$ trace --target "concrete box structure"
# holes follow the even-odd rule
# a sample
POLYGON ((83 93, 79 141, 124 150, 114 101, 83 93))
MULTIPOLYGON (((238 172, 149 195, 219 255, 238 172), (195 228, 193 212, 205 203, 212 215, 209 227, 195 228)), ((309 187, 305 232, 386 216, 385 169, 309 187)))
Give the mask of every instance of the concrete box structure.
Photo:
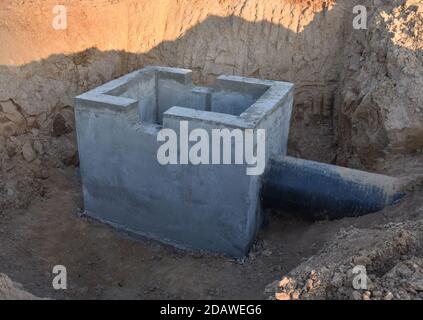
POLYGON ((160 165, 157 159, 157 151, 162 143, 157 141, 157 135, 162 128, 172 128, 178 133, 180 121, 187 121, 190 129, 202 128, 209 132, 213 129, 266 129, 266 162, 272 157, 286 154, 293 99, 293 85, 289 83, 261 80, 232 76, 220 76, 212 87, 200 87, 193 85, 190 70, 159 67, 148 67, 137 71, 76 97, 76 122, 85 209, 86 214, 132 234, 150 238, 182 248, 206 250, 240 258, 248 252, 262 221, 259 195, 262 177, 246 175, 246 164, 216 165, 160 165))

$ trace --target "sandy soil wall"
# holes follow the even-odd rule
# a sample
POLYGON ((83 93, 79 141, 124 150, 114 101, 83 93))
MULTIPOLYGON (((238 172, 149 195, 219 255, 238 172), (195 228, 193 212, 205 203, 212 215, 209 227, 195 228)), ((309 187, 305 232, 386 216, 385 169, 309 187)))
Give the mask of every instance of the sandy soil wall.
MULTIPOLYGON (((35 166, 36 176, 43 178, 42 166, 61 166, 77 163, 73 117, 73 97, 132 70, 153 64, 194 69, 196 82, 208 83, 222 73, 289 81, 296 83, 295 105, 290 142, 290 153, 295 156, 356 167, 372 169, 394 156, 420 152, 423 147, 423 94, 420 89, 423 83, 422 30, 423 0, 333 0, 329 1, 275 0, 89 0, 61 1, 67 8, 67 30, 55 30, 52 26, 56 1, 5 0, 0 3, 0 160, 3 176, 18 172, 19 160, 35 166), (351 25, 354 17, 352 7, 357 4, 365 4, 369 13, 367 30, 354 30, 351 25)), ((3 178, 0 189, 7 193, 11 190, 3 178)))

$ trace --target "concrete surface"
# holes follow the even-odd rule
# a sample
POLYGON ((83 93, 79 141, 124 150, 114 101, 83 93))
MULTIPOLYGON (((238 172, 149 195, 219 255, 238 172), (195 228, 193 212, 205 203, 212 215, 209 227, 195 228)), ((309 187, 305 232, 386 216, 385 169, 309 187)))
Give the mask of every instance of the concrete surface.
POLYGON ((157 151, 160 145, 156 137, 161 128, 171 128, 178 132, 180 121, 187 120, 190 128, 201 128, 209 131, 220 128, 239 129, 266 129, 266 163, 272 157, 286 154, 293 99, 293 85, 289 83, 253 79, 231 76, 220 76, 212 88, 197 87, 192 83, 190 70, 156 67, 146 67, 76 97, 76 123, 85 208, 86 214, 135 235, 143 236, 182 248, 207 250, 235 257, 243 257, 248 251, 262 222, 259 195, 262 176, 246 176, 246 165, 160 165, 157 160, 157 151))

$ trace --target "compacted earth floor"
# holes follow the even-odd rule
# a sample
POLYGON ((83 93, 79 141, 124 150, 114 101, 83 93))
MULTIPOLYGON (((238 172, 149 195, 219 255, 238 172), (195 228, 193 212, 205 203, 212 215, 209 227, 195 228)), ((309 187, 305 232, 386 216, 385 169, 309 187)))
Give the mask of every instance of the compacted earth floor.
MULTIPOLYGON (((359 218, 346 218, 341 220, 314 222, 274 213, 269 224, 262 230, 248 257, 241 261, 235 261, 226 257, 196 252, 186 252, 145 240, 134 239, 108 226, 80 215, 83 205, 78 170, 72 167, 51 169, 44 183, 42 195, 32 201, 27 209, 6 210, 0 213, 0 271, 22 285, 24 289, 39 297, 55 299, 267 299, 272 295, 264 288, 300 266, 308 268, 307 264, 331 247, 330 251, 355 252, 364 246, 364 242, 344 241, 337 239, 340 233, 356 228, 365 231, 366 237, 378 236, 378 226, 395 221, 415 220, 423 214, 422 203, 423 197, 420 191, 412 192, 402 204, 378 213, 359 218), (53 276, 52 271, 55 265, 63 265, 67 268, 68 290, 54 290, 52 284, 53 276)), ((332 260, 321 262, 325 265, 340 259, 336 254, 332 260)))

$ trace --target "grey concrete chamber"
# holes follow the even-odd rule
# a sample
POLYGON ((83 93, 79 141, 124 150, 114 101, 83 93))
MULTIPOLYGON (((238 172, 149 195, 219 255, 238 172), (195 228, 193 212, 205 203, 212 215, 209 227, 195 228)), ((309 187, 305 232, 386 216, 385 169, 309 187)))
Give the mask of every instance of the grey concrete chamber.
POLYGON ((157 141, 157 133, 163 128, 171 128, 178 132, 181 119, 189 122, 189 128, 202 128, 208 131, 220 128, 237 129, 266 129, 266 163, 273 157, 286 155, 287 144, 293 100, 293 85, 289 83, 261 80, 232 76, 220 76, 212 87, 198 87, 192 84, 190 70, 158 67, 146 67, 76 97, 76 122, 84 200, 86 214, 136 235, 140 235, 184 248, 202 249, 225 254, 235 257, 242 257, 247 253, 261 224, 260 193, 262 176, 250 176, 246 174, 246 165, 160 165, 157 159, 157 151, 160 145, 157 141))

